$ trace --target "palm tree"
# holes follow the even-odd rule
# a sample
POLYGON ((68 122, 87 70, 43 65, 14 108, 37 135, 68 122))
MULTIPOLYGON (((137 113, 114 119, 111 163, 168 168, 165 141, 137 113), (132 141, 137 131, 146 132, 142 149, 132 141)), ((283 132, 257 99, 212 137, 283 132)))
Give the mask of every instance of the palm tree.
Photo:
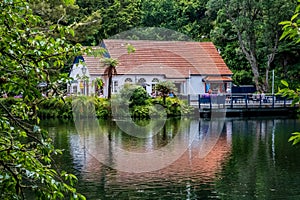
POLYGON ((108 76, 108 99, 112 98, 111 97, 112 83, 112 79, 113 75, 116 75, 117 73, 116 66, 117 68, 118 62, 116 59, 108 58, 104 58, 102 61, 105 67, 106 67, 104 71, 104 74, 108 76))

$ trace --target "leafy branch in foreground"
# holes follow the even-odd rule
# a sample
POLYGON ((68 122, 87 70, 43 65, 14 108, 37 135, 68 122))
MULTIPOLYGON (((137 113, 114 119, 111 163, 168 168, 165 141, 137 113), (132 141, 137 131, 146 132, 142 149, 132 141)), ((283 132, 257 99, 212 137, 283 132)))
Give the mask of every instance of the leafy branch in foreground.
MULTIPOLYGON (((293 99, 292 104, 292 106, 294 106, 298 105, 299 109, 300 107, 300 87, 299 87, 295 89, 291 89, 290 90, 289 85, 286 81, 282 80, 281 82, 285 87, 286 88, 279 89, 278 94, 282 94, 284 96, 293 99)), ((298 132, 292 133, 292 135, 294 135, 289 138, 289 142, 293 141, 293 145, 294 145, 300 142, 300 133, 298 132)))
POLYGON ((84 199, 86 198, 77 192, 75 186, 77 179, 74 175, 67 173, 56 168, 52 158, 53 155, 62 154, 61 150, 56 150, 46 132, 39 127, 39 120, 37 113, 44 92, 53 94, 57 93, 58 87, 61 83, 65 81, 65 77, 59 73, 68 59, 73 57, 77 54, 81 54, 81 46, 68 44, 65 38, 74 31, 59 25, 54 25, 47 27, 41 18, 33 14, 27 2, 23 0, 14 0, 10 1, 1 1, 0 6, 2 14, 0 21, 0 93, 6 96, 20 96, 19 100, 9 105, 4 104, 0 98, 0 199, 62 199, 66 198, 75 199, 84 199), (45 83, 46 87, 42 89, 38 87, 40 83, 45 83))
MULTIPOLYGON (((281 22, 282 23, 278 23, 283 26, 283 32, 280 38, 281 40, 286 38, 290 39, 296 43, 300 43, 300 33, 299 29, 300 25, 300 20, 299 16, 300 12, 300 4, 298 4, 293 15, 290 20, 281 22)), ((286 87, 282 89, 280 89, 278 93, 293 99, 292 105, 294 105, 298 104, 299 107, 300 99, 300 86, 298 85, 295 89, 291 89, 286 81, 282 80, 281 83, 286 87)), ((300 136, 299 132, 295 132, 289 139, 290 142, 293 141, 293 145, 298 144, 300 141, 300 136)), ((298 3, 300 3, 300 0, 298 0, 298 3)))
POLYGON ((295 132, 291 134, 294 135, 289 138, 289 142, 293 141, 292 145, 293 144, 294 145, 300 142, 300 132, 295 132))
MULTIPOLYGON (((291 18, 290 20, 280 22, 279 24, 283 26, 283 32, 280 38, 280 40, 284 39, 285 38, 291 39, 297 43, 299 43, 300 41, 300 34, 299 29, 300 21, 299 16, 300 8, 300 4, 297 4, 299 5, 296 8, 294 14, 291 18)), ((300 3, 300 0, 298 0, 299 1, 297 2, 300 3)))

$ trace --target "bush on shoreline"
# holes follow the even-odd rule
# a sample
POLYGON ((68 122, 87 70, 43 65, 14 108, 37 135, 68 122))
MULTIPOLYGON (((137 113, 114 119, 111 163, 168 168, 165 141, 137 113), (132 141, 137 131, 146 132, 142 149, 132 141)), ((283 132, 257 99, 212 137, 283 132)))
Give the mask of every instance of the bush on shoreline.
MULTIPOLYGON (((75 116, 76 117, 90 117, 95 116, 98 118, 106 119, 112 117, 112 109, 110 101, 108 99, 104 98, 86 96, 82 96, 72 97, 64 97, 66 98, 53 97, 48 99, 46 98, 39 103, 37 112, 38 116, 42 119, 56 118, 71 119, 75 116)), ((192 112, 193 108, 188 105, 186 101, 181 100, 175 97, 167 97, 165 105, 163 102, 163 98, 159 97, 153 98, 149 97, 148 99, 144 98, 145 102, 137 105, 134 104, 135 100, 128 102, 119 102, 119 107, 123 107, 123 108, 127 106, 128 110, 124 110, 120 109, 117 114, 121 117, 127 117, 129 116, 136 119, 149 119, 151 115, 154 116, 161 116, 160 112, 164 112, 169 117, 174 117, 178 116, 187 115, 192 112), (155 105, 161 105, 160 107, 156 107, 155 105)), ((1 100, 3 104, 7 105, 8 108, 11 109, 10 105, 13 105, 21 99, 10 97, 6 98, 2 98, 1 100)), ((115 97, 112 101, 113 101, 117 98, 115 97)))

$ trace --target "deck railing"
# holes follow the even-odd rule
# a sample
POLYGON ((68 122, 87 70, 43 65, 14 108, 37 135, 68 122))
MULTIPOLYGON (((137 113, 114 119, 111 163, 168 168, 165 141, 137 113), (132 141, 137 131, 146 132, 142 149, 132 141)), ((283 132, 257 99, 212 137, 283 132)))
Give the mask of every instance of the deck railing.
MULTIPOLYGON (((226 93, 228 94, 199 94, 198 97, 198 102, 199 109, 208 108, 206 109, 221 108, 232 108, 230 109, 239 108, 285 108, 291 104, 292 100, 280 95, 264 94, 252 94, 238 93, 230 94, 226 93)), ((195 97, 192 99, 190 96, 189 99, 190 104, 194 104, 192 103, 195 102, 195 97)))

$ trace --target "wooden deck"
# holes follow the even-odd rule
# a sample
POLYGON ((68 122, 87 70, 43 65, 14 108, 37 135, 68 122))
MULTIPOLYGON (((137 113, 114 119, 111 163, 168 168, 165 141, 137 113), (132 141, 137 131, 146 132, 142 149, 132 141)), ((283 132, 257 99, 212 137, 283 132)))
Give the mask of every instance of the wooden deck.
POLYGON ((207 117, 216 116, 239 117, 244 117, 267 116, 285 116, 292 117, 296 116, 297 112, 297 106, 292 106, 292 100, 278 95, 268 95, 260 96, 262 95, 244 94, 232 94, 216 95, 198 94, 197 98, 193 97, 194 98, 189 97, 190 105, 194 106, 197 111, 200 115, 200 117, 207 117))

